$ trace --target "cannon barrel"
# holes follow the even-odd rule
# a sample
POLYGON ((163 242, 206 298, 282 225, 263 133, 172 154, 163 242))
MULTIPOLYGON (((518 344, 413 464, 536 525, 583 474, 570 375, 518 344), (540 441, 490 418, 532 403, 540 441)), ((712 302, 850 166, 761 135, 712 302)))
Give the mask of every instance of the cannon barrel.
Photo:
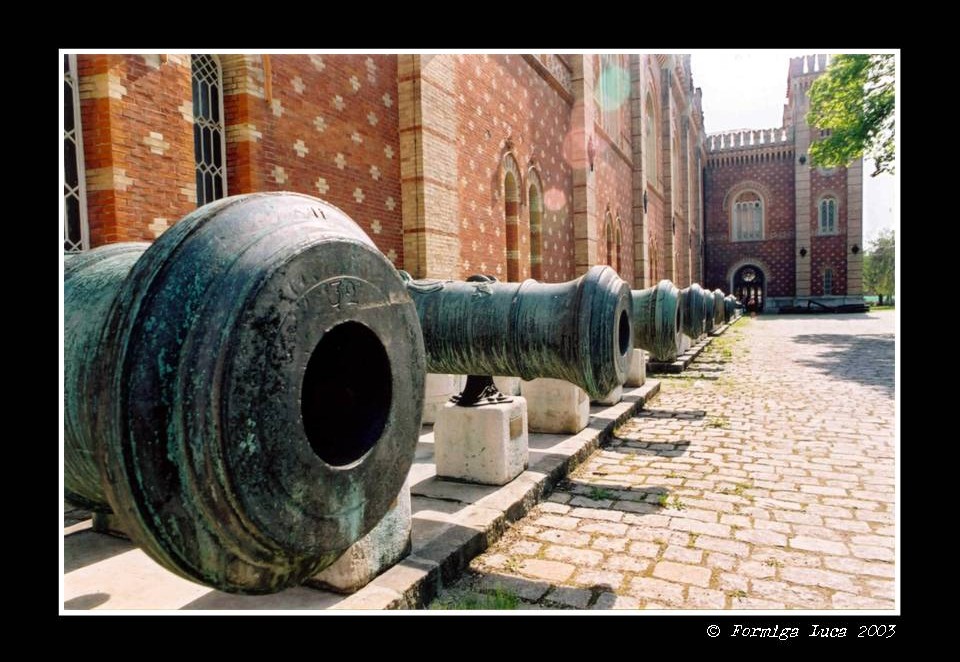
POLYGON ((708 290, 703 290, 703 310, 704 332, 709 333, 714 329, 714 316, 713 312, 714 308, 714 293, 708 290))
POLYGON ((680 291, 670 280, 663 279, 654 287, 638 290, 632 290, 633 310, 634 346, 649 352, 656 361, 671 362, 677 358, 677 336, 682 326, 682 311, 680 305, 680 291))
POLYGON ((714 305, 713 309, 714 321, 715 326, 718 326, 724 323, 725 316, 724 313, 724 301, 725 293, 720 289, 718 288, 713 291, 714 297, 714 305))
POLYGON ((356 224, 338 209, 312 197, 285 192, 230 197, 197 209, 165 233, 133 262, 138 247, 109 247, 69 260, 65 278, 66 456, 66 491, 115 514, 121 528, 159 564, 186 578, 230 592, 269 593, 294 585, 325 567, 375 526, 394 501, 411 466, 419 432, 425 369, 422 339, 415 308, 397 271, 356 224))
POLYGON ((521 283, 501 283, 492 278, 474 281, 407 280, 408 290, 415 303, 422 329, 428 371, 435 373, 518 376, 526 380, 543 377, 565 380, 581 387, 593 398, 600 398, 624 382, 633 345, 632 306, 629 286, 610 267, 596 266, 579 278, 565 283, 551 284, 528 280, 521 283))
POLYGON ((705 310, 704 290, 696 282, 680 291, 680 304, 682 312, 682 329, 685 334, 694 340, 705 332, 704 308, 705 310))
POLYGON ((150 245, 143 242, 114 244, 76 254, 65 256, 64 279, 64 357, 64 386, 67 405, 64 412, 65 445, 64 450, 64 472, 65 496, 73 503, 98 512, 110 512, 96 459, 97 443, 90 424, 99 409, 94 393, 88 393, 90 397, 81 397, 86 391, 85 384, 101 366, 83 358, 94 355, 102 338, 104 322, 124 280, 137 260, 150 245))
POLYGON ((727 295, 724 299, 724 311, 725 321, 729 322, 733 320, 736 314, 737 302, 733 295, 727 295))

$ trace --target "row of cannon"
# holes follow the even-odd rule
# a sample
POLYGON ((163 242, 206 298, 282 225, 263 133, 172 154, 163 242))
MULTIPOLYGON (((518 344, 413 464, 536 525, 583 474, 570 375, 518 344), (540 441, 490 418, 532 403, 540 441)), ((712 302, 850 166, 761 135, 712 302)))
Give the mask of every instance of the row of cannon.
POLYGON ((655 361, 668 362, 675 360, 682 346, 682 335, 695 339, 734 319, 742 307, 733 295, 726 295, 718 288, 712 292, 704 289, 696 283, 680 290, 670 280, 661 280, 655 287, 632 291, 634 313, 636 346, 649 352, 655 361))
MULTIPOLYGON (((644 290, 633 290, 609 267, 597 266, 568 284, 502 283, 484 275, 464 281, 416 280, 396 270, 356 223, 335 207, 313 197, 289 193, 259 193, 222 199, 193 211, 154 242, 110 245, 66 258, 64 274, 64 481, 66 499, 100 512, 112 512, 124 532, 159 564, 188 579, 234 593, 271 593, 302 582, 330 564, 375 526, 393 503, 410 470, 419 434, 426 372, 564 379, 598 399, 624 382, 634 346, 665 362, 676 358, 682 333, 695 338, 736 315, 736 300, 694 285, 679 291, 669 280, 644 290)), ((483 404, 483 398, 464 398, 462 404, 483 404)))

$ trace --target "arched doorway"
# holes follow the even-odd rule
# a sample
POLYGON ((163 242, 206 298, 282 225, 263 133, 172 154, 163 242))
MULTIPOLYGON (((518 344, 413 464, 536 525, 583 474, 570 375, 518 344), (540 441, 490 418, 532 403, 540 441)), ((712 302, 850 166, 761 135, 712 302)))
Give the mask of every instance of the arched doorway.
POLYGON ((747 312, 758 312, 763 310, 765 294, 765 279, 763 271, 754 265, 745 265, 738 269, 734 276, 732 289, 734 294, 746 308, 747 312))

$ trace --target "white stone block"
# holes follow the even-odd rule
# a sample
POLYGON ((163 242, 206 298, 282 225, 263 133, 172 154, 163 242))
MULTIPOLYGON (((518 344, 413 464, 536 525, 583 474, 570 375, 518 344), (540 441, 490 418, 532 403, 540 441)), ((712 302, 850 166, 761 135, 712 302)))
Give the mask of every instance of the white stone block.
POLYGON ((646 356, 644 350, 638 349, 634 349, 631 358, 627 378, 625 385, 629 387, 638 387, 644 385, 646 370, 646 356))
POLYGON ((441 374, 427 373, 425 381, 425 391, 422 424, 435 424, 438 414, 452 397, 462 391, 466 379, 464 375, 441 374))
POLYGON ((692 345, 692 339, 685 334, 680 334, 679 337, 680 339, 678 349, 678 356, 688 351, 692 345))
POLYGON ((622 400, 623 390, 623 385, 618 386, 601 398, 593 401, 594 404, 611 406, 617 404, 622 400))
POLYGON ((333 564, 311 578, 306 583, 341 593, 353 593, 366 585, 380 574, 400 561, 409 554, 411 547, 411 503, 409 478, 401 489, 393 505, 381 520, 368 534, 352 545, 333 564))
POLYGON ((449 403, 442 409, 434 426, 434 457, 438 477, 457 479, 480 484, 501 485, 508 483, 525 470, 529 461, 528 440, 527 402, 523 397, 514 397, 512 402, 474 407, 462 407, 449 403))
POLYGON ((546 378, 533 380, 521 382, 521 391, 526 399, 530 431, 559 434, 564 433, 574 434, 585 428, 589 422, 589 397, 580 387, 562 380, 546 378))
POLYGON ((518 396, 521 394, 520 387, 520 378, 511 376, 494 376, 493 379, 495 386, 504 394, 508 396, 518 396))

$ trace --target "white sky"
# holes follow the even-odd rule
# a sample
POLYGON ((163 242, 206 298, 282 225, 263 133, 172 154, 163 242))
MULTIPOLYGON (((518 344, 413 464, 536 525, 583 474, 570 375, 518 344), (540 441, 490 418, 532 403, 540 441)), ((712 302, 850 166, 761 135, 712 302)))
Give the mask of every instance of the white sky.
MULTIPOLYGON (((716 51, 692 51, 691 67, 694 86, 702 88, 702 103, 705 127, 708 133, 744 128, 761 129, 781 126, 783 109, 786 98, 789 58, 823 51, 803 50, 757 50, 749 51, 715 50, 716 51)), ((882 227, 895 227, 895 219, 899 212, 895 193, 897 186, 896 178, 888 175, 870 176, 873 171, 873 162, 864 162, 864 239, 866 244, 882 227)))

